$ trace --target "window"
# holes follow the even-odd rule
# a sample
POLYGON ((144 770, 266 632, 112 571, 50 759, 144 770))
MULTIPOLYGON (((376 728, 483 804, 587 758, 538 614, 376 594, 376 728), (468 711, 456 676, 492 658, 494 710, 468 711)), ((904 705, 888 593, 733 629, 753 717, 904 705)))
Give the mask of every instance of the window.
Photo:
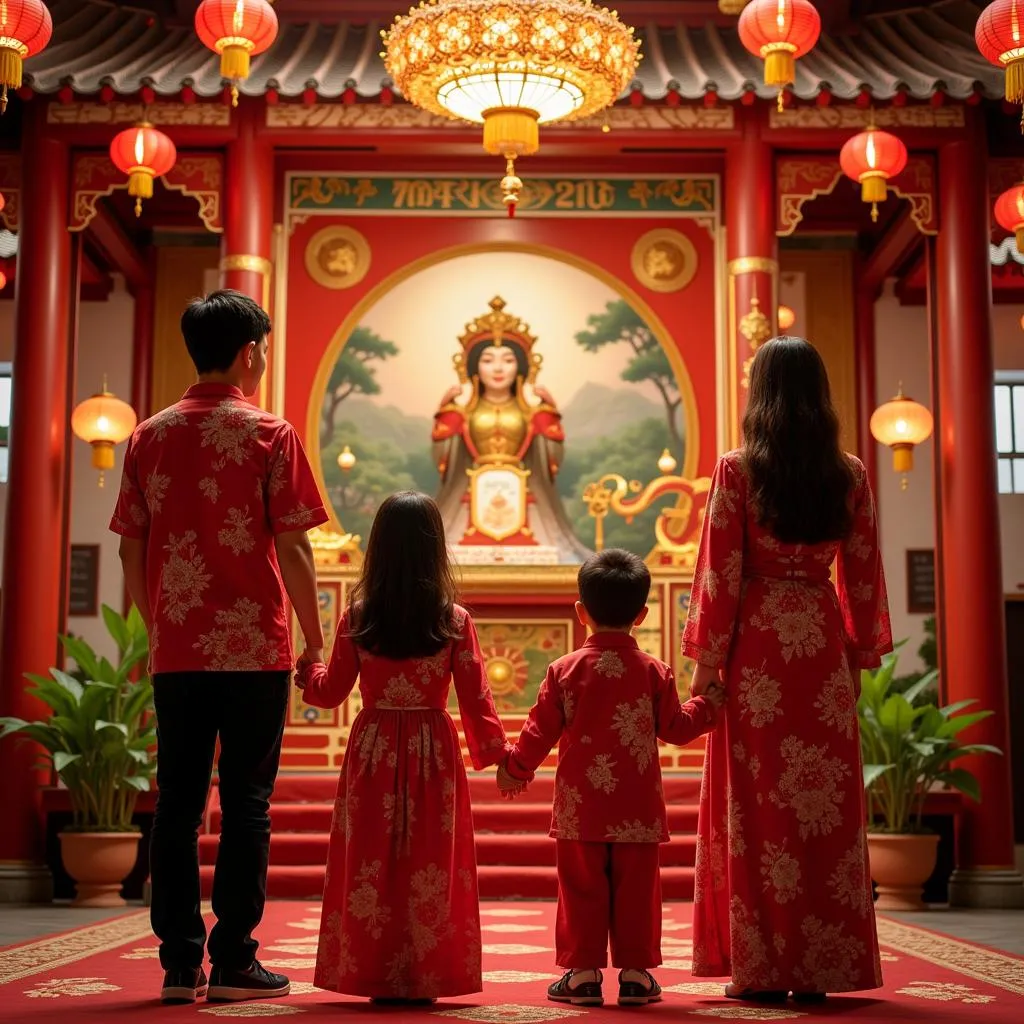
POLYGON ((997 373, 994 394, 996 434, 998 492, 1004 494, 1024 494, 1024 375, 997 373))
POLYGON ((12 389, 12 363, 0 363, 0 483, 6 483, 8 478, 8 444, 10 421, 12 389))

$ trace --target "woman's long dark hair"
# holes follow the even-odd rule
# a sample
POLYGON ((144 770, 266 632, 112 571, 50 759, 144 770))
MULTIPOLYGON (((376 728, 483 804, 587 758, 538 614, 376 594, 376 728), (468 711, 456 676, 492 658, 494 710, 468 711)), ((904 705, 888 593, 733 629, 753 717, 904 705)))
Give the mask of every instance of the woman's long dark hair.
POLYGON ((840 423, 832 402, 826 367, 814 346, 800 338, 781 336, 768 341, 757 351, 750 372, 749 398, 743 423, 744 441, 744 465, 757 522, 782 542, 808 544, 844 539, 852 526, 852 491, 854 480, 852 465, 840 446, 840 423))
POLYGON ((357 646, 377 656, 399 659, 434 656, 459 635, 454 616, 456 586, 449 558, 443 521, 436 502, 426 495, 411 490, 391 495, 381 504, 373 522, 360 578, 353 589, 349 605, 349 634, 357 646))

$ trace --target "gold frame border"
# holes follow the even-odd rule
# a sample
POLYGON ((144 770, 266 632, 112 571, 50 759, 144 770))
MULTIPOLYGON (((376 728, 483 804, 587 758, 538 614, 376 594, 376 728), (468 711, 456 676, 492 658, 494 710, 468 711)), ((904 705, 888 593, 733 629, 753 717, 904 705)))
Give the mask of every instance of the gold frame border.
MULTIPOLYGON (((462 256, 490 252, 517 252, 547 257, 574 267, 597 278, 628 302, 645 319, 668 358, 676 377, 685 407, 687 448, 681 474, 690 480, 695 475, 700 453, 700 420, 693 383, 679 349, 670 343, 671 336, 661 319, 646 301, 633 288, 601 266, 573 253, 546 244, 497 240, 484 243, 464 243, 435 250, 405 264, 374 285, 352 308, 336 330, 322 356, 312 382, 306 416, 305 441, 316 480, 323 494, 328 493, 321 465, 321 448, 319 438, 319 406, 332 367, 352 331, 367 312, 400 283, 433 266, 462 256)), ((346 532, 329 501, 327 507, 330 525, 341 534, 346 532)))

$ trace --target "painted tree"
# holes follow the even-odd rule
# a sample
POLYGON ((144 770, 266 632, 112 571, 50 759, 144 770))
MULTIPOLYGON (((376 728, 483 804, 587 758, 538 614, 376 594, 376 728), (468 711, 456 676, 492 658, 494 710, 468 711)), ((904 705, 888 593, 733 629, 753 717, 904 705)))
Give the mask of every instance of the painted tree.
POLYGON ((323 401, 320 431, 321 447, 329 445, 333 437, 338 412, 343 402, 352 394, 371 395, 379 394, 381 389, 376 377, 374 363, 380 363, 396 355, 399 349, 393 342, 383 339, 367 327, 360 325, 353 330, 331 373, 323 401))
POLYGON ((576 342, 586 351, 595 352, 609 344, 627 344, 634 354, 621 374, 622 380, 633 383, 649 382, 657 389, 665 406, 669 433, 674 454, 681 459, 683 452, 683 440, 680 428, 680 413, 681 400, 678 382, 664 350, 647 324, 628 303, 621 299, 607 303, 604 311, 589 315, 586 329, 575 334, 576 342))

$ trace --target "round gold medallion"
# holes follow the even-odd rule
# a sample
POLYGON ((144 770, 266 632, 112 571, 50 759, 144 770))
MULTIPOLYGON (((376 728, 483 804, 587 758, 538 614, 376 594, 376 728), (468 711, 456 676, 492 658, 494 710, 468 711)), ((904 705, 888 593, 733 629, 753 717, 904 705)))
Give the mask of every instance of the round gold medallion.
POLYGON ((634 275, 641 284, 654 291, 665 293, 682 290, 691 282, 697 270, 698 258, 695 247, 687 236, 674 229, 656 229, 646 233, 637 240, 632 251, 631 264, 634 275))
POLYGON ((307 245, 305 253, 305 267, 311 278, 326 288, 338 290, 352 287, 364 278, 370 267, 371 253, 369 244, 362 234, 350 227, 335 225, 316 232, 307 245))

